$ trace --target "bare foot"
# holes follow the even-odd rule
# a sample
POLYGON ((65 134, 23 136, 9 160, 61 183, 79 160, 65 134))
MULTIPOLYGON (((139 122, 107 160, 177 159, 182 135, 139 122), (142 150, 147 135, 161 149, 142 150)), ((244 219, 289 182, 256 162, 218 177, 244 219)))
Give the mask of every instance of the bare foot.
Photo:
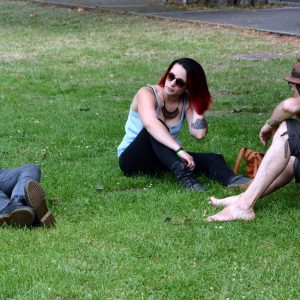
POLYGON ((223 199, 219 199, 213 196, 210 199, 212 206, 219 207, 224 207, 235 204, 238 199, 240 195, 237 195, 229 197, 223 199))
POLYGON ((234 204, 232 205, 226 206, 225 208, 218 213, 207 218, 206 221, 210 222, 217 221, 226 222, 224 221, 243 220, 251 220, 255 218, 255 214, 253 209, 243 209, 238 206, 239 205, 234 204))

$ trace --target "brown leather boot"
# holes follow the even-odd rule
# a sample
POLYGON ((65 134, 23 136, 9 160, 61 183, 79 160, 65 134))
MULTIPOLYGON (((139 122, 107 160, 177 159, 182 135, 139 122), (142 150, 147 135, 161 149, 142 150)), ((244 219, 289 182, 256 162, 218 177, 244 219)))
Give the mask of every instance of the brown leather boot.
POLYGON ((48 208, 47 205, 44 191, 42 187, 37 181, 33 180, 29 180, 26 184, 25 188, 25 192, 26 200, 27 204, 33 208, 36 214, 38 221, 46 227, 50 227, 54 225, 55 221, 55 219, 53 215, 48 208))

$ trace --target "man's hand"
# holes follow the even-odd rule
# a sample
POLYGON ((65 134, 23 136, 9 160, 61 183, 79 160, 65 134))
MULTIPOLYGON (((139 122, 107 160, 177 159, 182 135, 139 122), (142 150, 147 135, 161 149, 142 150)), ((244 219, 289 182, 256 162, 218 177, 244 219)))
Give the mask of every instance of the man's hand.
POLYGON ((261 129, 259 136, 260 139, 262 143, 266 148, 267 146, 269 141, 275 132, 277 128, 272 128, 267 124, 265 124, 261 129))
POLYGON ((300 96, 299 91, 297 88, 297 85, 296 84, 292 84, 291 82, 290 86, 291 84, 292 91, 294 95, 294 97, 299 97, 300 96))

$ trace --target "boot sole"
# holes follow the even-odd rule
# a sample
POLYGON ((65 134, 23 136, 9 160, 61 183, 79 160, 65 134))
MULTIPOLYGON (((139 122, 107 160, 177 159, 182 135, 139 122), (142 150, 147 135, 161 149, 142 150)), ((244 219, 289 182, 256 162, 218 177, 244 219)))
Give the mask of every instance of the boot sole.
POLYGON ((35 216, 31 208, 21 208, 19 209, 15 209, 12 213, 0 216, 0 222, 4 222, 9 225, 12 225, 20 227, 28 227, 32 225, 34 221, 35 217, 35 216))
POLYGON ((27 204, 31 206, 34 210, 36 214, 38 221, 46 227, 50 227, 54 225, 55 221, 55 219, 53 215, 48 208, 46 202, 45 194, 43 189, 42 187, 37 181, 33 180, 29 180, 26 185, 25 190, 26 196, 26 200, 27 204))
POLYGON ((252 182, 253 180, 252 178, 251 180, 245 183, 241 184, 233 184, 226 187, 227 189, 234 190, 245 190, 243 191, 247 190, 247 189, 252 182))

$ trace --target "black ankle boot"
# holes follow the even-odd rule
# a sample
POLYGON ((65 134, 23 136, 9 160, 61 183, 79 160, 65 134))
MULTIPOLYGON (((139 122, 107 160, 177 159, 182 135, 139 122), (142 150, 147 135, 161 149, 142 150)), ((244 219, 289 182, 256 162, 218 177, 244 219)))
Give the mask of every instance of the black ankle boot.
POLYGON ((189 189, 193 191, 199 191, 204 192, 205 188, 199 181, 196 177, 182 162, 178 161, 172 165, 171 170, 175 175, 176 177, 184 187, 189 189))

